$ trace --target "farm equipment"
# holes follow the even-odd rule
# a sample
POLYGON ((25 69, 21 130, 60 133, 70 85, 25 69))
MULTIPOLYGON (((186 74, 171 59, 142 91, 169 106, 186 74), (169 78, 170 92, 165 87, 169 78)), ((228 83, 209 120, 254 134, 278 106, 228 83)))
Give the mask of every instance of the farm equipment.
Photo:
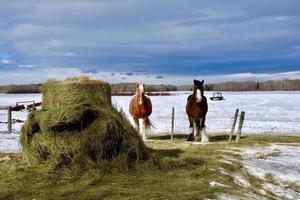
POLYGON ((218 92, 213 93, 213 96, 209 98, 213 101, 218 101, 225 100, 225 99, 222 95, 222 93, 218 92))
POLYGON ((22 105, 18 105, 14 106, 11 107, 11 111, 19 111, 25 109, 25 107, 22 103, 22 105))
POLYGON ((16 102, 16 105, 11 107, 11 111, 20 111, 24 109, 25 109, 25 104, 23 103, 30 103, 32 104, 27 104, 26 106, 26 110, 28 110, 30 112, 36 110, 36 106, 37 107, 41 106, 41 102, 29 101, 23 101, 21 102, 16 102))
POLYGON ((40 102, 35 103, 35 102, 32 104, 27 105, 26 110, 31 111, 33 111, 37 108, 35 107, 41 106, 42 103, 40 102))

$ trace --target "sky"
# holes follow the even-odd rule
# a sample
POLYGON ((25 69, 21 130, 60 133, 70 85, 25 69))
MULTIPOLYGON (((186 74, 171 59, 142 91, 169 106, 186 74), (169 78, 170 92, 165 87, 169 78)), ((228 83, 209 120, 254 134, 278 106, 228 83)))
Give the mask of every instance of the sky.
POLYGON ((164 83, 177 84, 191 84, 194 78, 203 79, 209 83, 214 83, 226 81, 240 81, 251 80, 256 81, 290 79, 300 79, 300 0, 294 0, 185 0, 105 0, 53 0, 49 1, 27 0, 0 0, 0 84, 40 83, 48 79, 62 79, 73 76, 86 75, 96 79, 102 79, 113 83, 120 82, 164 83))

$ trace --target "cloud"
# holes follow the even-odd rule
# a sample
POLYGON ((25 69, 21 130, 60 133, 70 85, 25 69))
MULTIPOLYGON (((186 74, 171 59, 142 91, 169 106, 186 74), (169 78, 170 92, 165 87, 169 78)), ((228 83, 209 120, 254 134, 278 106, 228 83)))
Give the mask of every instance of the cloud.
POLYGON ((5 64, 6 65, 10 64, 15 63, 15 61, 5 58, 0 58, 0 64, 5 64))
POLYGON ((206 83, 218 83, 228 81, 243 81, 247 80, 254 81, 279 80, 286 79, 300 79, 300 71, 293 71, 277 73, 240 73, 230 74, 208 75, 163 75, 156 76, 152 74, 148 74, 146 75, 142 74, 139 76, 126 76, 118 74, 111 76, 111 71, 103 72, 105 71, 94 73, 87 72, 83 72, 80 68, 71 67, 65 68, 49 67, 47 68, 20 68, 17 70, 11 71, 7 71, 4 73, 0 73, 0 85, 12 83, 18 84, 29 83, 40 83, 45 81, 49 79, 53 79, 62 80, 69 77, 80 76, 88 76, 94 79, 101 79, 110 83, 118 83, 126 81, 127 82, 139 82, 149 84, 170 84, 181 85, 192 84, 194 79, 198 79, 205 80, 206 83))
POLYGON ((0 59, 1 73, 5 70, 19 72, 15 69, 26 63, 33 63, 43 70, 57 67, 57 71, 75 66, 85 66, 78 69, 84 73, 96 74, 101 72, 112 74, 133 72, 132 77, 137 80, 145 74, 164 74, 164 76, 179 77, 203 75, 207 76, 220 75, 243 74, 245 79, 249 78, 244 73, 257 74, 272 74, 299 70, 300 56, 299 48, 300 44, 300 21, 299 12, 300 2, 296 0, 279 1, 267 0, 230 0, 221 3, 216 0, 207 1, 197 0, 191 0, 188 4, 180 0, 150 1, 128 0, 100 1, 85 0, 81 1, 64 0, 42 1, 29 0, 25 1, 11 0, 0 5, 0 54, 5 53, 14 63, 0 59), (136 72, 143 73, 138 76, 134 76, 136 72))
POLYGON ((19 64, 18 67, 21 68, 35 68, 39 66, 40 65, 28 64, 19 64))

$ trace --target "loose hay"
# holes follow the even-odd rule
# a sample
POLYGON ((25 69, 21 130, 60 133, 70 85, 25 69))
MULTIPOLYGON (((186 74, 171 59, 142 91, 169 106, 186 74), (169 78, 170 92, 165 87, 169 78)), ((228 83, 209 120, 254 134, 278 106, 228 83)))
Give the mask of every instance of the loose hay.
POLYGON ((124 116, 115 109, 111 104, 110 86, 106 82, 91 80, 84 77, 68 79, 64 81, 49 81, 42 85, 43 97, 42 109, 30 114, 21 131, 21 142, 24 154, 31 165, 43 165, 49 170, 57 170, 66 167, 84 169, 97 166, 102 163, 117 163, 125 169, 131 168, 136 161, 145 160, 148 158, 147 150, 138 133, 124 116))

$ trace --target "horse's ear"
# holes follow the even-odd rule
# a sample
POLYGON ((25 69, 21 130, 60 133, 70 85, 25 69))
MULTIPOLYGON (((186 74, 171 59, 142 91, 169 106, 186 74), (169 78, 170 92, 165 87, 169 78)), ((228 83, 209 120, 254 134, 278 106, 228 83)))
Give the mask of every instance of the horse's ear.
POLYGON ((202 80, 202 85, 204 82, 204 80, 202 80))
POLYGON ((140 87, 139 86, 139 83, 136 83, 136 88, 140 87))
POLYGON ((197 81, 198 80, 194 79, 194 85, 196 85, 197 81))

